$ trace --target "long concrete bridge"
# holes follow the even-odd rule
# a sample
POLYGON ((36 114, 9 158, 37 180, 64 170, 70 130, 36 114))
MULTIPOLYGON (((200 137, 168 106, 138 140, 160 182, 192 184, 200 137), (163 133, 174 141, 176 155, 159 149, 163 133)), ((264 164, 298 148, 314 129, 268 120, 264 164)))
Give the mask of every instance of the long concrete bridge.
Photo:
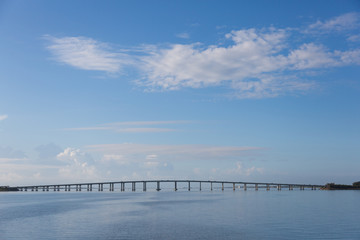
POLYGON ((142 181, 128 181, 106 182, 81 183, 69 184, 34 185, 24 186, 17 186, 16 188, 20 191, 94 191, 92 190, 101 192, 105 190, 112 192, 117 189, 122 192, 130 188, 126 188, 126 185, 131 186, 131 191, 135 192, 138 186, 143 191, 152 190, 161 191, 161 185, 165 185, 165 184, 175 191, 179 190, 179 186, 182 185, 181 188, 189 191, 194 190, 200 190, 198 191, 207 190, 211 191, 220 189, 223 191, 230 188, 234 191, 237 189, 243 190, 252 189, 256 190, 263 189, 269 190, 274 189, 280 190, 285 189, 291 190, 296 189, 303 190, 308 189, 313 190, 320 189, 324 185, 302 184, 274 183, 258 182, 244 182, 222 181, 216 181, 208 180, 210 181, 196 180, 146 180, 142 181), (153 188, 149 188, 151 184, 153 188))

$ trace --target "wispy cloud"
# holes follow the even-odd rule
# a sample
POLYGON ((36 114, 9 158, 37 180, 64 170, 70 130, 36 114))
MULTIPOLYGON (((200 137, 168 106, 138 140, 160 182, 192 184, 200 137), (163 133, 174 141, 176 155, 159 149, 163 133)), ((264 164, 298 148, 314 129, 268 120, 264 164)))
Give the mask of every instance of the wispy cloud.
MULTIPOLYGON (((133 54, 130 49, 118 51, 111 49, 108 45, 90 38, 80 37, 70 37, 58 38, 47 36, 50 42, 48 48, 54 55, 57 61, 85 70, 96 70, 113 73, 118 73, 126 66, 137 69, 139 76, 135 83, 149 91, 166 91, 179 90, 184 88, 227 87, 232 90, 233 95, 239 98, 256 98, 273 97, 293 93, 297 94, 306 92, 318 85, 311 76, 319 69, 319 73, 328 68, 356 64, 360 64, 360 48, 340 50, 328 48, 318 40, 311 39, 313 34, 305 34, 308 40, 300 43, 293 40, 303 33, 327 33, 347 31, 354 31, 346 35, 345 41, 356 41, 358 32, 354 32, 360 25, 360 15, 356 13, 348 13, 328 20, 320 20, 301 29, 289 28, 282 29, 273 27, 258 29, 252 28, 248 29, 234 30, 225 35, 226 42, 207 46, 201 43, 160 45, 144 45, 137 48, 137 53, 133 54)), ((181 33, 178 37, 188 38, 187 34, 181 33)))
POLYGON ((53 54, 56 61, 67 64, 74 67, 85 70, 93 70, 102 71, 106 72, 113 73, 119 72, 124 65, 129 63, 128 55, 123 53, 117 52, 114 49, 110 48, 108 44, 100 42, 90 38, 82 37, 66 37, 58 38, 47 35, 45 37, 50 43, 47 47, 53 54))
POLYGON ((309 25, 310 26, 306 30, 310 32, 325 33, 329 32, 334 31, 340 32, 345 30, 354 29, 358 28, 360 25, 360 14, 356 12, 350 12, 352 13, 347 13, 325 21, 318 20, 316 23, 309 25))
POLYGON ((348 41, 353 42, 359 42, 360 40, 360 34, 354 34, 356 35, 352 35, 347 38, 348 41))
POLYGON ((185 39, 189 39, 190 37, 189 33, 183 32, 185 33, 180 33, 175 35, 179 38, 185 39))
POLYGON ((4 114, 6 115, 0 115, 0 121, 4 120, 8 118, 8 115, 4 114))
POLYGON ((63 130, 72 131, 79 131, 108 130, 117 132, 130 133, 139 133, 162 132, 167 132, 176 131, 176 129, 160 127, 149 127, 147 126, 160 125, 167 125, 186 124, 191 122, 189 121, 184 121, 178 120, 180 121, 143 121, 121 122, 117 122, 104 124, 97 126, 90 127, 68 128, 63 130), (142 126, 140 127, 129 127, 131 126, 142 126))
POLYGON ((232 160, 237 158, 259 153, 263 148, 256 147, 226 146, 196 145, 163 145, 141 144, 125 143, 123 144, 113 144, 91 145, 85 147, 84 149, 89 152, 94 152, 103 154, 105 156, 122 156, 117 159, 122 162, 126 161, 133 162, 140 162, 150 160, 168 161, 173 160, 187 161, 200 160, 223 160, 230 159, 232 160))
POLYGON ((1 165, 2 163, 6 163, 13 162, 11 163, 18 162, 23 162, 23 161, 28 159, 24 158, 4 158, 0 157, 0 161, 1 165))

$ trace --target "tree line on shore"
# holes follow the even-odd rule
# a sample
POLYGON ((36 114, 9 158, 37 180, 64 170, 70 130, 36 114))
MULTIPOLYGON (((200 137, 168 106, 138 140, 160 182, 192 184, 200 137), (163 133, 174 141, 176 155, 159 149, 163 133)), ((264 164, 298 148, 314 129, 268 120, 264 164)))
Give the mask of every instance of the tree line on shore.
POLYGON ((347 185, 331 183, 327 183, 324 187, 323 189, 326 190, 360 190, 360 181, 356 182, 355 182, 351 185, 347 185))

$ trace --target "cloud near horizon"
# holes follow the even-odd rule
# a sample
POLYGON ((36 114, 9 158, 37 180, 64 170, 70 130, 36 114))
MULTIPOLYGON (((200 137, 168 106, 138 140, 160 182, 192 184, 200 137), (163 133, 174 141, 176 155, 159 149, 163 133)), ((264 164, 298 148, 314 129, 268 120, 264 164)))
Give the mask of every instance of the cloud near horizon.
POLYGON ((122 122, 118 122, 102 124, 95 126, 87 127, 69 128, 63 129, 66 131, 83 131, 104 130, 113 131, 121 133, 149 133, 172 132, 177 130, 173 128, 165 128, 161 126, 165 125, 169 125, 186 124, 191 123, 190 121, 178 120, 176 121, 142 121, 122 122), (161 127, 150 127, 150 126, 157 125, 161 127))
POLYGON ((8 118, 8 115, 4 114, 5 115, 0 115, 0 121, 4 120, 8 118))
POLYGON ((131 49, 118 51, 110 48, 109 45, 86 37, 68 37, 58 38, 46 36, 50 43, 48 49, 53 53, 55 60, 83 70, 96 70, 111 73, 118 73, 130 66, 138 70, 139 78, 134 82, 149 91, 166 91, 179 90, 185 88, 200 88, 222 86, 228 87, 237 98, 256 98, 275 97, 281 95, 306 92, 315 87, 317 83, 311 79, 311 75, 307 71, 323 70, 332 67, 337 67, 360 64, 360 48, 343 50, 329 49, 324 44, 309 40, 302 42, 293 41, 293 36, 298 37, 303 33, 310 39, 313 33, 336 32, 356 29, 360 18, 358 13, 348 13, 326 21, 319 21, 306 27, 305 30, 281 29, 272 27, 260 29, 251 28, 231 31, 225 35, 226 43, 206 46, 200 43, 186 44, 171 44, 166 47, 154 45, 143 46, 138 54, 131 54, 131 49))
POLYGON ((90 153, 99 153, 104 155, 103 159, 108 161, 112 160, 121 162, 123 165, 125 161, 132 162, 141 162, 149 160, 168 161, 181 161, 204 160, 219 160, 236 159, 240 157, 245 157, 250 155, 257 154, 265 149, 259 147, 237 146, 217 146, 194 144, 190 145, 162 145, 146 144, 124 143, 122 144, 105 144, 84 146, 84 150, 90 153))

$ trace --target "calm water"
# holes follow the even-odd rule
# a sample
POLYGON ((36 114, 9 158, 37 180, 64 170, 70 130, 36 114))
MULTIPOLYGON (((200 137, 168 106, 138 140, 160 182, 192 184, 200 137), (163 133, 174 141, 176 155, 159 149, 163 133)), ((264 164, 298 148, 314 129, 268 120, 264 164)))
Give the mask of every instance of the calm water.
POLYGON ((360 201, 360 191, 286 191, 272 191, 258 190, 238 191, 225 190, 224 192, 218 191, 188 191, 135 192, 36 192, 0 193, 0 240, 17 239, 151 239, 360 239, 360 210, 358 206, 360 201))

